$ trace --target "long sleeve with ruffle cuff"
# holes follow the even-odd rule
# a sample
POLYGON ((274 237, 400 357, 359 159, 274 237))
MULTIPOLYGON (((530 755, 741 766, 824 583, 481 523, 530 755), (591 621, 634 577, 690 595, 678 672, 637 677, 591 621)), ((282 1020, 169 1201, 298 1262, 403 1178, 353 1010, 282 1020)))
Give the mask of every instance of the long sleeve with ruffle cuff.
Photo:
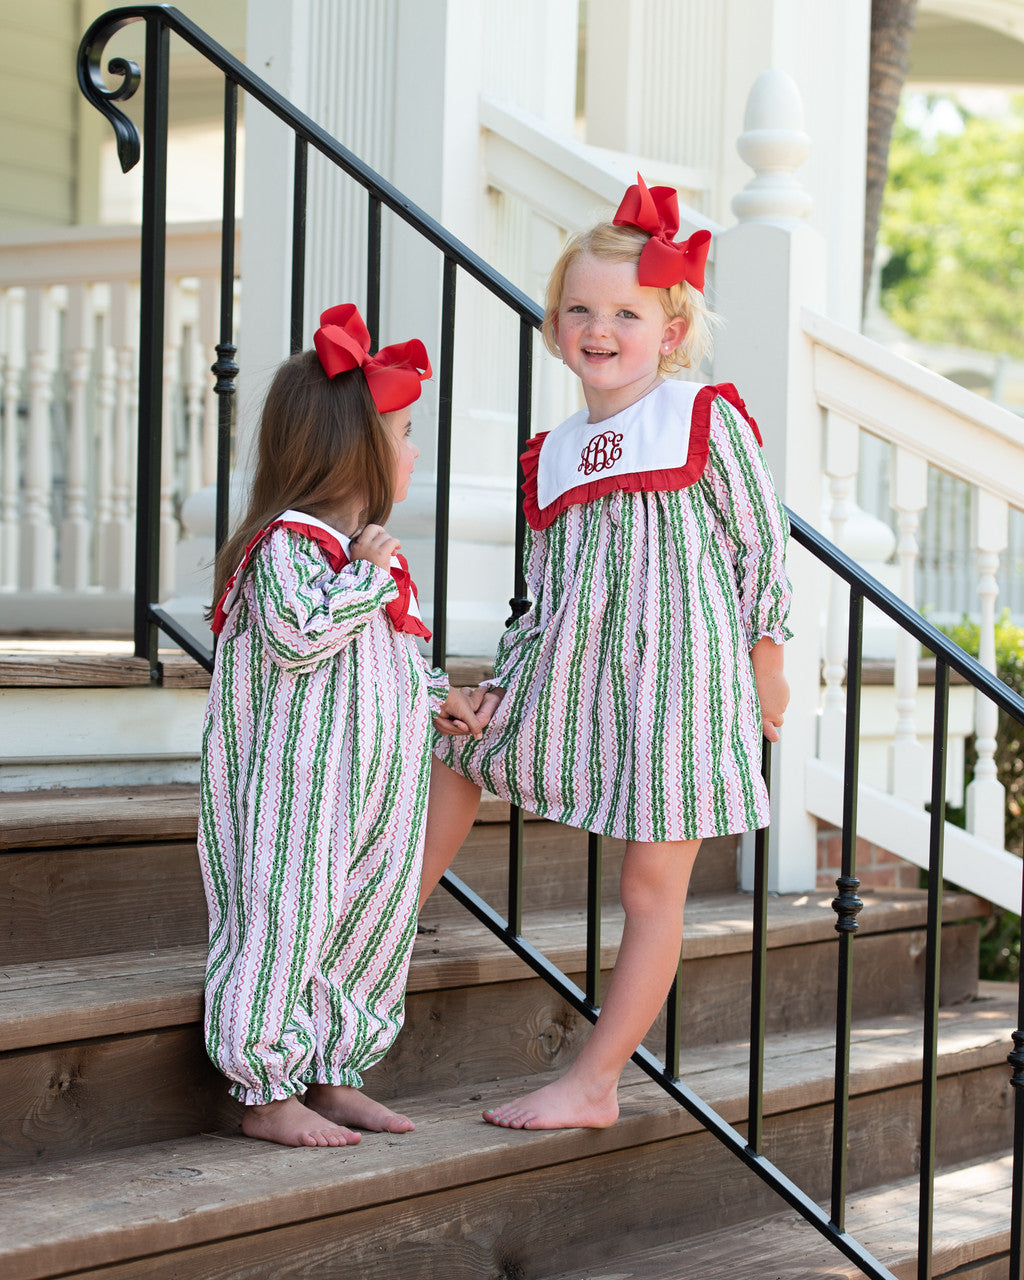
POLYGON ((437 716, 448 696, 450 684, 447 674, 439 668, 428 668, 426 675, 431 718, 437 716))
POLYGON ((733 557, 738 587, 741 619, 750 649, 764 636, 780 645, 793 636, 786 623, 792 594, 785 566, 785 551, 790 527, 753 433, 739 418, 737 409, 719 396, 713 407, 708 461, 700 483, 707 486, 723 521, 733 557))
POLYGON ((274 529, 259 548, 252 565, 252 588, 257 598, 256 619, 271 659, 284 670, 312 669, 335 654, 359 635, 374 615, 399 593, 391 573, 366 560, 355 561, 335 573, 314 540, 284 529, 274 529))

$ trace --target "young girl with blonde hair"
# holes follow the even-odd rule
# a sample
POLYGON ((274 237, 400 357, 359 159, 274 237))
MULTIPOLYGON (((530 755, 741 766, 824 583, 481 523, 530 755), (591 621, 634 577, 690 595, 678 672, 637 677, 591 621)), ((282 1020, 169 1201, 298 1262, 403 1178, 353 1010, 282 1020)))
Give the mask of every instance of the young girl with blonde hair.
POLYGON ((402 1024, 404 988, 414 934, 432 741, 431 718, 446 732, 478 731, 471 707, 420 655, 414 638, 427 636, 400 543, 383 528, 393 504, 405 498, 418 451, 410 439, 410 408, 431 368, 418 339, 371 354, 368 331, 352 303, 324 312, 313 349, 297 354, 280 366, 265 400, 249 511, 218 557, 212 626, 219 638, 203 736, 199 848, 210 917, 205 1019, 208 1053, 245 1107, 241 1126, 247 1135, 295 1146, 345 1146, 360 1141, 360 1129, 408 1132, 413 1122, 360 1094, 361 1073, 386 1052, 402 1024))
POLYGON ((482 741, 440 743, 432 779, 422 896, 427 896, 469 830, 482 787, 548 819, 627 840, 620 888, 625 920, 621 947, 595 1029, 564 1076, 526 1096, 483 1113, 491 1123, 514 1128, 601 1127, 615 1122, 620 1073, 654 1022, 677 970, 690 874, 702 839, 766 826, 770 812, 759 768, 762 733, 775 742, 789 695, 781 664, 790 592, 783 561, 788 526, 760 453, 760 437, 733 385, 705 385, 668 376, 697 366, 711 343, 702 291, 709 233, 700 231, 677 243, 678 201, 672 188, 647 188, 638 174, 611 223, 601 223, 571 240, 551 273, 543 331, 548 346, 579 377, 586 406, 552 431, 533 438, 523 456, 527 583, 533 606, 501 637, 493 677, 475 697, 479 720, 491 720, 482 741))

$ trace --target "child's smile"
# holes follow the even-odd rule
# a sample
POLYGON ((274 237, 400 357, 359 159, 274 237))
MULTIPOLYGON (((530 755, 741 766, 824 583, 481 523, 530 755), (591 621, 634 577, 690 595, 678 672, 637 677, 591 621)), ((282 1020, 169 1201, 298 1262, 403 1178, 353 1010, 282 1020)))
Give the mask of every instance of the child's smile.
POLYGON ((669 319, 662 304, 660 290, 638 284, 635 264, 609 262, 584 253, 571 264, 566 273, 563 294, 555 322, 557 341, 565 363, 581 379, 592 422, 605 419, 636 401, 660 381, 659 360, 664 352, 677 347, 685 332, 685 321, 680 317, 669 319))

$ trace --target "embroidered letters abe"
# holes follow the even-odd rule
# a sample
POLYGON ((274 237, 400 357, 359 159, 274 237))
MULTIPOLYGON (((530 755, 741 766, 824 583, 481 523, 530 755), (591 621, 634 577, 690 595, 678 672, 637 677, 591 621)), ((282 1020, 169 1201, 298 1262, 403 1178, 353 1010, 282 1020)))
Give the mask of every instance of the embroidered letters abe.
POLYGON ((609 431, 597 435, 591 439, 581 452, 581 461, 578 470, 589 476, 596 471, 603 471, 614 465, 622 456, 621 442, 623 438, 622 434, 609 431))

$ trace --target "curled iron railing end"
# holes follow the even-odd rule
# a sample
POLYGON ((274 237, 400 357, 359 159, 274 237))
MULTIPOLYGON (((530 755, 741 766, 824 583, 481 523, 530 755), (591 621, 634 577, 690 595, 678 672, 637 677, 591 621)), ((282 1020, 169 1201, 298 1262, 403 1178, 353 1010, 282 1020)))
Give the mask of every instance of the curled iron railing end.
POLYGON ((97 20, 84 35, 78 50, 78 82, 83 95, 109 120, 114 131, 118 157, 122 172, 126 173, 138 163, 141 155, 141 145, 138 131, 133 122, 113 104, 131 98, 138 89, 141 79, 141 68, 133 60, 120 56, 112 58, 106 67, 110 75, 120 79, 114 87, 107 86, 102 69, 103 52, 109 40, 123 27, 142 18, 135 16, 111 20, 108 15, 97 20))

